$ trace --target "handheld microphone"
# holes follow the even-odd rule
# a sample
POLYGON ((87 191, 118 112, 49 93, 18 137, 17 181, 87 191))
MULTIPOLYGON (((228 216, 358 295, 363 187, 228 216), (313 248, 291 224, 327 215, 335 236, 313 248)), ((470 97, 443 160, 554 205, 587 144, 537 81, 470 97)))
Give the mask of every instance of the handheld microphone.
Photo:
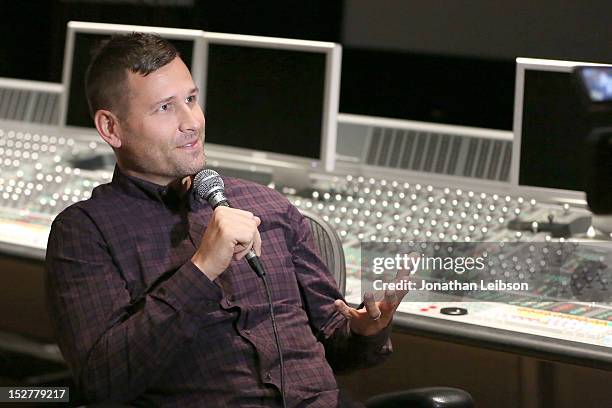
MULTIPOLYGON (((224 188, 224 183, 221 177, 216 171, 209 169, 204 169, 197 173, 193 181, 193 189, 200 197, 209 202, 213 209, 213 210, 219 206, 231 207, 229 201, 225 195, 224 188)), ((262 277, 266 274, 263 265, 253 249, 250 249, 245 258, 253 270, 258 276, 262 277)))

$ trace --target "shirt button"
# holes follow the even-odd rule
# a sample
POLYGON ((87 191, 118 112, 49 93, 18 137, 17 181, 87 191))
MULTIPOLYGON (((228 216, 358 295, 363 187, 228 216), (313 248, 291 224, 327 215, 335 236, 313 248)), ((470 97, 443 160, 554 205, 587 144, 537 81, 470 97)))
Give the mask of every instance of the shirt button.
POLYGON ((271 380, 272 377, 271 376, 270 372, 266 372, 265 375, 265 379, 267 380, 271 380))
POLYGON ((251 331, 247 329, 245 330, 243 331, 245 332, 243 332, 245 336, 249 336, 251 333, 251 331))

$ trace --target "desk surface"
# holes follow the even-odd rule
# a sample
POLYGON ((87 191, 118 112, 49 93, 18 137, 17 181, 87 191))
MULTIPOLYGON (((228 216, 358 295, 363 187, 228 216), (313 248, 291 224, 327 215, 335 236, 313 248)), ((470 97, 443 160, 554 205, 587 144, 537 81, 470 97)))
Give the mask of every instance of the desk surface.
MULTIPOLYGON (((563 362, 608 370, 612 370, 612 306, 608 316, 599 319, 556 312, 554 305, 541 309, 487 302, 465 302, 449 304, 436 303, 409 302, 403 301, 393 321, 397 330, 432 338, 514 353, 549 360, 563 362), (459 306, 468 310, 468 315, 456 316, 443 315, 439 313, 440 308, 449 305, 459 306)), ((16 270, 25 270, 20 265, 28 263, 27 275, 21 278, 37 283, 28 285, 37 289, 38 293, 42 295, 44 249, 1 243, 0 250, 5 267, 3 273, 8 273, 9 264, 16 270)), ((19 323, 18 333, 39 335, 49 341, 51 330, 43 330, 40 326, 41 322, 35 319, 39 326, 31 331, 24 330, 23 322, 19 323)), ((23 295, 28 298, 28 302, 34 302, 29 309, 37 316, 44 310, 44 299, 35 300, 25 292, 26 288, 22 288, 23 295)), ((359 303, 359 293, 354 290, 346 296, 349 303, 359 303)), ((355 287, 358 282, 351 282, 349 277, 347 288, 355 287)), ((19 299, 13 299, 8 303, 19 304, 19 299)), ((10 331, 10 327, 2 327, 1 330, 10 331)), ((12 291, 14 297, 19 295, 12 291)))
POLYGON ((586 366, 599 369, 612 370, 612 347, 600 346, 572 341, 547 337, 510 330, 487 327, 456 321, 442 320, 429 317, 399 313, 394 320, 394 324, 397 329, 412 334, 469 345, 519 354, 542 359, 586 366))

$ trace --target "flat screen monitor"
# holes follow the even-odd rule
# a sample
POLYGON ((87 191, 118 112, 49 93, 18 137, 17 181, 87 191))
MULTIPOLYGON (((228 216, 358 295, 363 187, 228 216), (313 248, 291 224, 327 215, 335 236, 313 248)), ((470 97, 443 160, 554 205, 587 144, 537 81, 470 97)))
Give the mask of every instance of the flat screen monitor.
POLYGON ((197 86, 202 88, 203 58, 204 48, 203 31, 168 28, 82 22, 68 22, 65 50, 63 72, 63 83, 65 91, 61 106, 61 124, 66 126, 95 127, 89 113, 85 93, 84 77, 91 58, 91 51, 98 43, 117 33, 142 32, 156 33, 168 40, 176 47, 186 65, 190 68, 192 75, 197 86))
POLYGON ((207 50, 204 93, 202 93, 206 119, 206 142, 211 150, 234 158, 238 157, 255 164, 270 164, 286 162, 321 170, 332 170, 334 166, 340 78, 341 46, 333 43, 205 32, 207 50))
POLYGON ((571 202, 583 205, 586 201, 585 192, 585 179, 588 162, 585 149, 585 141, 589 134, 591 127, 590 118, 572 74, 574 68, 578 66, 599 64, 565 61, 517 58, 514 118, 514 133, 512 179, 513 186, 519 194, 525 194, 541 200, 556 202, 571 202))

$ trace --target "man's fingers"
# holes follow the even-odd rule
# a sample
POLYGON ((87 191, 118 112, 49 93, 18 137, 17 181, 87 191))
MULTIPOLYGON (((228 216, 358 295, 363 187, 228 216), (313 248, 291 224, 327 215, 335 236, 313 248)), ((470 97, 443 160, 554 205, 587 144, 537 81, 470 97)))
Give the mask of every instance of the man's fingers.
POLYGON ((262 245, 261 238, 259 233, 260 232, 256 230, 254 234, 254 239, 253 248, 257 256, 261 256, 261 249, 262 245))
POLYGON ((353 316, 352 312, 352 308, 347 305, 343 300, 339 299, 338 299, 334 302, 334 306, 335 306, 337 311, 348 319, 351 319, 353 316))
MULTIPOLYGON (((396 283, 402 283, 396 287, 400 287, 407 286, 406 283, 411 280, 413 270, 405 268, 400 268, 397 272, 395 280, 396 283)), ((395 291, 396 300, 396 304, 399 304, 408 292, 408 290, 401 290, 399 289, 395 291)), ((415 252, 408 255, 413 260, 412 263, 413 267, 417 265, 419 261, 420 255, 415 252)))
POLYGON ((251 219, 255 217, 253 213, 247 210, 245 210, 229 207, 220 206, 215 209, 215 211, 221 211, 230 212, 237 215, 238 216, 244 217, 246 219, 251 219))
POLYGON ((375 300, 373 293, 367 291, 364 295, 364 305, 368 314, 372 319, 376 319, 380 317, 381 313, 376 301, 375 300))
POLYGON ((399 305, 404 294, 397 295, 401 291, 391 290, 386 290, 384 296, 384 301, 379 303, 379 308, 384 315, 388 316, 393 314, 399 305))
POLYGON ((239 260, 246 256, 249 251, 252 247, 252 242, 246 245, 240 244, 239 244, 234 247, 234 258, 235 260, 239 260))
POLYGON ((403 268, 398 270, 395 279, 396 281, 407 280, 409 280, 411 276, 411 271, 408 269, 403 269, 403 268))
POLYGON ((396 291, 386 289, 384 295, 384 301, 390 304, 395 305, 398 299, 396 292, 396 291))
MULTIPOLYGON (((393 291, 396 298, 395 302, 399 303, 400 302, 401 302, 405 295, 409 292, 408 289, 398 289, 394 291, 393 291)), ((396 282, 398 285, 395 287, 407 287, 407 283, 410 279, 407 277, 403 278, 398 275, 398 279, 397 277, 396 282)))
POLYGON ((261 219, 248 211, 238 210, 234 214, 238 217, 231 221, 231 223, 226 225, 226 230, 231 231, 235 239, 233 259, 239 260, 246 256, 252 248, 259 257, 261 254, 261 238, 257 228, 261 223, 261 219))

